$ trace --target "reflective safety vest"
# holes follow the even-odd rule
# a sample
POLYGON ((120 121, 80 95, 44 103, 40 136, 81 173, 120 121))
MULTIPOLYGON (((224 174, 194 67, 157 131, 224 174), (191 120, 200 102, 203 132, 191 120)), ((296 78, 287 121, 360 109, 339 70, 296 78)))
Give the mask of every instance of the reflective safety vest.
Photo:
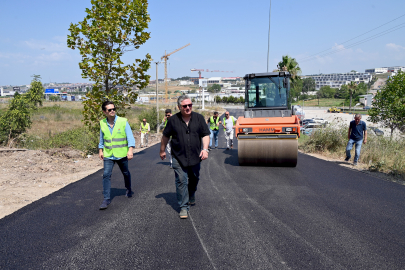
POLYGON ((146 123, 146 125, 143 125, 143 122, 141 122, 141 133, 147 133, 149 129, 149 123, 146 123))
MULTIPOLYGON (((233 123, 233 125, 234 127, 236 123, 236 119, 232 116, 228 116, 232 119, 233 123)), ((225 120, 226 121, 227 120, 225 116, 223 119, 223 125, 226 126, 225 120)), ((226 128, 224 128, 224 131, 226 131, 226 128)))
POLYGON ((218 116, 216 120, 216 122, 213 117, 212 115, 210 118, 210 129, 213 130, 218 129, 217 123, 218 124, 220 119, 219 118, 218 116))
POLYGON ((166 127, 168 120, 169 119, 164 120, 163 118, 164 123, 164 127, 166 127))
POLYGON ((127 156, 128 150, 128 144, 125 130, 127 122, 127 118, 117 117, 113 130, 112 135, 111 133, 106 118, 100 121, 100 126, 103 133, 104 141, 104 147, 103 151, 104 157, 110 157, 113 155, 118 158, 122 158, 127 156))

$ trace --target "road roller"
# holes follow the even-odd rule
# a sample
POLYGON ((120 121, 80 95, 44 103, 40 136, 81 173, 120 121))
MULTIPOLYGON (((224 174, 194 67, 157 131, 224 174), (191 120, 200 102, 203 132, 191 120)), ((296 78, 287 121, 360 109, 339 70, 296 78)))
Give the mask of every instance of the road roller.
POLYGON ((282 166, 293 167, 297 166, 298 146, 298 139, 300 136, 300 125, 298 116, 294 114, 291 106, 290 85, 291 74, 285 70, 279 72, 259 73, 247 74, 244 76, 245 84, 245 106, 244 115, 239 117, 234 130, 238 140, 238 160, 240 165, 282 166))

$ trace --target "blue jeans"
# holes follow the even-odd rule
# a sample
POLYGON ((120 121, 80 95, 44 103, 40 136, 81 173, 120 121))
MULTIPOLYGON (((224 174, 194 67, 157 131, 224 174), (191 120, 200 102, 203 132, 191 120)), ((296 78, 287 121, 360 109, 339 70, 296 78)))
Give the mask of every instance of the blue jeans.
POLYGON ((173 168, 175 173, 175 177, 176 191, 178 203, 180 208, 183 209, 189 210, 189 198, 195 196, 195 194, 199 180, 200 162, 196 165, 188 167, 182 167, 176 158, 173 155, 173 168))
POLYGON ((362 144, 363 139, 359 140, 357 140, 349 139, 346 149, 346 156, 349 160, 351 157, 351 156, 350 152, 353 147, 354 144, 356 144, 355 149, 355 153, 354 162, 357 162, 359 158, 362 144))
POLYGON ((128 169, 128 161, 127 156, 123 158, 118 160, 113 160, 105 158, 104 159, 104 163, 103 184, 103 191, 104 199, 110 199, 111 183, 111 177, 113 168, 115 163, 117 163, 124 177, 125 185, 125 186, 129 191, 131 188, 131 177, 130 173, 128 169))
POLYGON ((219 130, 211 130, 210 128, 210 140, 209 147, 213 146, 212 145, 212 141, 214 137, 215 143, 215 147, 218 147, 218 138, 219 130))

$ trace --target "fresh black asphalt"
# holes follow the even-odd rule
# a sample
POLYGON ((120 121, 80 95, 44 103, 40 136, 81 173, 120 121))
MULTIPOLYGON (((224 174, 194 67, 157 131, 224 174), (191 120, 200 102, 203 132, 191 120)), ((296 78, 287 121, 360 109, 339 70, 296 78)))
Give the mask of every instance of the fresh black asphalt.
MULTIPOLYGON (((191 207, 189 219, 179 220, 175 193, 174 172, 169 168, 167 160, 161 161, 159 157, 159 144, 136 154, 130 164, 134 191, 133 198, 126 198, 123 178, 117 165, 114 169, 112 184, 112 202, 106 211, 97 210, 102 201, 102 170, 35 202, 0 220, 0 269, 405 269, 405 187, 370 176, 366 174, 306 155, 299 154, 297 168, 238 166, 236 139, 234 150, 226 151, 224 135, 220 130, 219 149, 210 151, 208 160, 202 162, 200 182, 196 197, 196 205, 191 207)), ((233 115, 243 112, 230 110, 233 115)))

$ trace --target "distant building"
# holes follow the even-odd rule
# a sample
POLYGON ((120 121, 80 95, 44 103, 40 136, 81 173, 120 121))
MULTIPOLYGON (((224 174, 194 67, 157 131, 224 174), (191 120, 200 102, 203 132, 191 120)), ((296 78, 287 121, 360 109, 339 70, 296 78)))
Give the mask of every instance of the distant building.
POLYGON ((194 85, 194 82, 192 81, 186 80, 188 81, 181 81, 180 80, 179 85, 183 86, 186 85, 194 85))
POLYGON ((365 72, 367 73, 376 74, 380 74, 389 72, 396 73, 401 70, 401 71, 405 71, 405 67, 401 66, 393 66, 391 67, 384 67, 378 68, 366 69, 365 72))
POLYGON ((318 90, 323 86, 329 86, 332 88, 339 88, 343 85, 348 84, 352 81, 358 83, 362 82, 367 83, 371 81, 372 77, 373 76, 369 73, 348 72, 350 73, 339 73, 329 74, 307 75, 302 77, 305 78, 313 78, 315 81, 316 86, 315 89, 318 90))

